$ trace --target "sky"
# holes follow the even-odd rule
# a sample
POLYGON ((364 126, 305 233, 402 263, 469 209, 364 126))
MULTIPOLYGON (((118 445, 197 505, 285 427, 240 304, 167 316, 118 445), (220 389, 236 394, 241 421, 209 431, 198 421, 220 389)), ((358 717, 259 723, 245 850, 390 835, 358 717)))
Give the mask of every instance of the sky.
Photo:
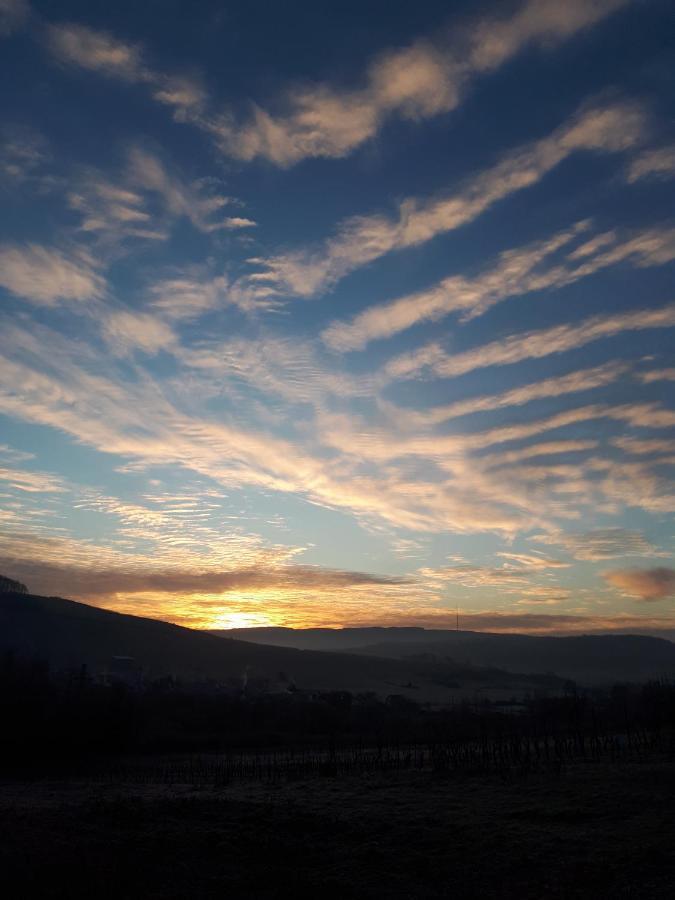
POLYGON ((0 572, 42 592, 194 627, 420 625, 551 633, 675 628, 675 8, 669 0, 534 0, 480 2, 161 0, 102 2, 0 0, 0 572))

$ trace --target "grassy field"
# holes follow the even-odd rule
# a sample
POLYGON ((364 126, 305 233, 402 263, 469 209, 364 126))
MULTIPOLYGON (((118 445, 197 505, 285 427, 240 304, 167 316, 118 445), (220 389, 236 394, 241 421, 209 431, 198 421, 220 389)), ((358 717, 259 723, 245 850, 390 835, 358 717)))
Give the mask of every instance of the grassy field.
POLYGON ((297 780, 233 782, 226 786, 97 784, 78 781, 7 783, 0 786, 0 862, 4 885, 12 884, 11 897, 172 898, 214 897, 279 898, 500 898, 672 898, 675 894, 675 768, 664 760, 638 763, 577 763, 558 776, 537 774, 505 781, 495 776, 440 776, 421 772, 297 780))

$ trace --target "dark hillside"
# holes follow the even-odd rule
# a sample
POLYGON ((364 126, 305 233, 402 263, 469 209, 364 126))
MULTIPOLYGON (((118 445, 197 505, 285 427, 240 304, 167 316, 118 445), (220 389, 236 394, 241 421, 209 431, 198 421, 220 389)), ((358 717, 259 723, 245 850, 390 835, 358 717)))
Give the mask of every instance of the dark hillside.
POLYGON ((401 659, 426 658, 440 661, 450 659, 458 666, 491 666, 511 672, 547 672, 591 684, 642 680, 675 676, 675 644, 662 638, 640 635, 591 635, 559 637, 400 628, 311 629, 299 631, 280 628, 263 628, 218 632, 265 644, 338 650, 360 654, 401 659))
POLYGON ((234 639, 225 640, 212 634, 193 630, 155 620, 119 614, 60 598, 8 593, 0 595, 0 652, 13 652, 23 657, 47 660, 52 667, 59 669, 87 667, 93 675, 104 672, 114 659, 127 658, 148 680, 170 675, 184 681, 209 681, 226 682, 235 687, 246 681, 253 688, 256 684, 264 689, 281 690, 292 683, 301 689, 326 690, 373 691, 384 695, 402 693, 420 699, 443 700, 461 686, 471 691, 487 684, 506 691, 530 688, 538 684, 556 688, 555 681, 517 677, 493 670, 459 669, 453 664, 431 660, 404 660, 302 650, 291 648, 261 645, 234 639))

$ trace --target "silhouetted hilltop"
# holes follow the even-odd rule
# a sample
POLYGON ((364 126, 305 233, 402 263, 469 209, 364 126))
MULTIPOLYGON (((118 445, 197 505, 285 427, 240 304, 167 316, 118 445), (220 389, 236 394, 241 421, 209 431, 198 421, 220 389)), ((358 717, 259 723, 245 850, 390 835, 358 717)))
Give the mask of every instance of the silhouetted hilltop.
POLYGON ((94 677, 115 666, 123 672, 141 671, 148 680, 170 675, 189 682, 214 681, 234 687, 245 683, 263 690, 283 690, 292 685, 309 690, 373 691, 383 695, 399 693, 420 699, 443 700, 455 689, 475 690, 487 685, 506 691, 532 689, 535 685, 555 689, 561 685, 557 680, 509 674, 492 669, 462 668, 451 662, 432 659, 399 660, 395 658, 314 651, 275 646, 267 646, 193 630, 152 619, 124 615, 64 599, 15 593, 0 594, 0 652, 13 652, 23 657, 47 660, 54 668, 71 669, 86 665, 94 677))
POLYGON ((14 593, 27 594, 28 590, 26 586, 20 582, 6 577, 0 574, 0 593, 14 593))
POLYGON ((426 630, 422 628, 371 628, 320 629, 250 628, 217 633, 265 644, 319 650, 331 650, 398 659, 426 658, 440 661, 450 659, 459 667, 474 666, 479 667, 492 666, 506 671, 549 673, 591 684, 675 676, 675 644, 662 638, 640 635, 593 635, 557 637, 442 630, 426 630))

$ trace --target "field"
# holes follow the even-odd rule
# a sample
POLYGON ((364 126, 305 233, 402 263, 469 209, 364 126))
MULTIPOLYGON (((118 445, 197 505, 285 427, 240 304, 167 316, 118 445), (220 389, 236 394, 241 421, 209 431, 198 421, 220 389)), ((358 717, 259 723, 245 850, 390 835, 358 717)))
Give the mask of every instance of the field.
POLYGON ((675 884, 675 770, 672 763, 657 757, 639 762, 577 762, 560 771, 507 777, 410 771, 276 780, 234 780, 227 784, 151 784, 80 780, 5 782, 0 788, 0 860, 4 884, 13 884, 12 897, 173 898, 199 897, 296 898, 499 898, 672 898, 675 884))

